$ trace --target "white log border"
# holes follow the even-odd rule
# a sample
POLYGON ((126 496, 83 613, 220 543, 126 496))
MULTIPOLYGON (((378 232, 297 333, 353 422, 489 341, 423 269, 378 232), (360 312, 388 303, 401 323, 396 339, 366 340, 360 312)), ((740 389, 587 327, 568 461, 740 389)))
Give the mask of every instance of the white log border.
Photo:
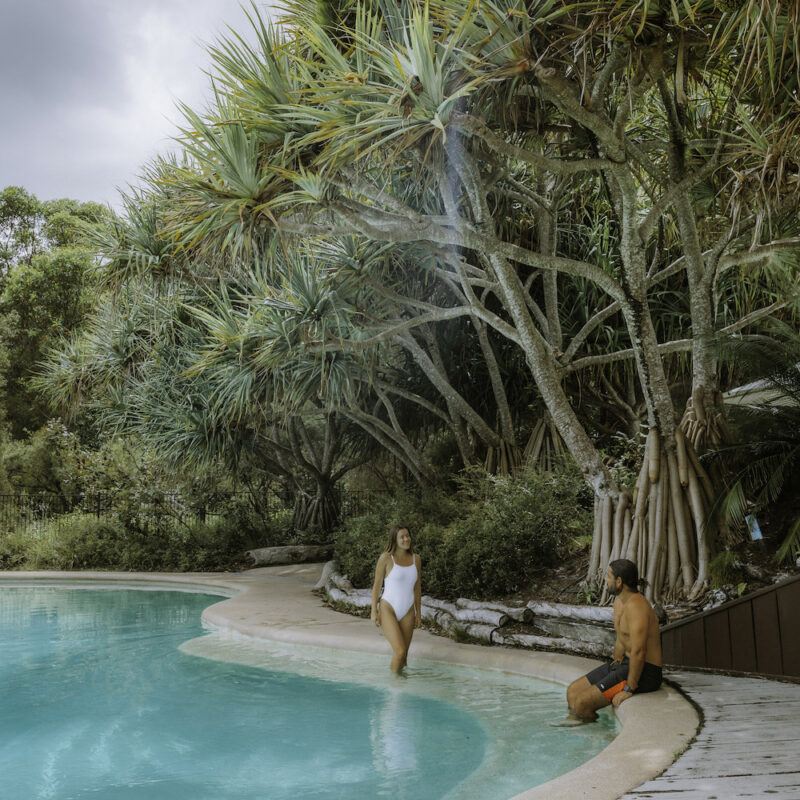
POLYGON ((534 616, 558 617, 574 621, 585 622, 613 627, 613 608, 604 606, 583 606, 558 603, 550 603, 538 601, 530 601, 527 606, 534 616))
POLYGON ((527 605, 514 607, 494 602, 485 602, 473 600, 465 598, 459 598, 455 601, 455 605, 460 608, 473 609, 487 609, 501 612, 506 615, 511 619, 518 622, 529 623, 533 620, 534 615, 532 610, 527 605))
MULTIPOLYGON (((601 658, 609 656, 608 634, 613 633, 613 610, 608 607, 581 606, 533 601, 523 606, 510 606, 500 603, 478 601, 459 597, 454 603, 424 595, 422 599, 422 619, 437 625, 452 636, 462 635, 491 644, 525 648, 565 650, 601 658), (579 639, 562 635, 546 636, 523 633, 504 632, 502 628, 511 620, 546 628, 548 623, 562 622, 596 627, 595 635, 579 639), (606 644, 595 640, 608 638, 606 644)), ((369 608, 371 604, 371 590, 354 588, 347 577, 338 573, 334 562, 330 561, 324 565, 322 577, 316 587, 324 590, 331 601, 341 602, 359 608, 369 608)))

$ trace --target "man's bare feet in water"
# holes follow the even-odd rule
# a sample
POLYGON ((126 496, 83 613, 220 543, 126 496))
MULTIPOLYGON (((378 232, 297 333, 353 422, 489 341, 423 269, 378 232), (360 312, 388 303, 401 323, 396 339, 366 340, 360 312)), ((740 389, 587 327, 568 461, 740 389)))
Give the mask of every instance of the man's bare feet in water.
POLYGON ((565 719, 548 723, 552 727, 576 727, 596 721, 591 719, 579 717, 572 714, 569 714, 565 719))

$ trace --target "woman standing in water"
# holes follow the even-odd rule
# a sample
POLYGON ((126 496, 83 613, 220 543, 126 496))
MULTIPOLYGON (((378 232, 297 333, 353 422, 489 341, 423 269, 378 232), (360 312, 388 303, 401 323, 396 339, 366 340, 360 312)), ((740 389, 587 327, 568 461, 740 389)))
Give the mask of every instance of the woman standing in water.
POLYGON ((393 649, 393 656, 390 667, 394 672, 400 672, 405 666, 414 628, 421 625, 421 590, 420 586, 421 564, 419 557, 414 551, 409 531, 406 526, 395 525, 390 529, 388 543, 377 563, 372 595, 371 619, 376 626, 380 626, 393 649), (380 595, 382 584, 385 591, 380 595), (379 594, 380 598, 380 608, 378 608, 379 594))

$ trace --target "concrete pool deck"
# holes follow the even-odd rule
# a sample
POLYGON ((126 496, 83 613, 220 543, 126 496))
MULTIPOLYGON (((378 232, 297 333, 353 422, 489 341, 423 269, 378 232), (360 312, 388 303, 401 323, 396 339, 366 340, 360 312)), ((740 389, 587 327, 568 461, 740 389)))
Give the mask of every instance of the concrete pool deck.
MULTIPOLYGON (((87 572, 0 572, 0 585, 51 584, 82 586, 115 585, 170 589, 200 590, 229 596, 204 610, 203 622, 254 638, 362 652, 385 654, 388 662, 391 650, 380 632, 369 620, 342 614, 329 608, 311 591, 321 574, 322 564, 303 564, 290 566, 261 568, 234 574, 205 573, 175 574, 87 572)), ((699 718, 694 706, 672 687, 666 686, 654 693, 633 698, 619 708, 620 734, 601 753, 567 774, 517 795, 513 800, 614 800, 658 776, 688 747, 698 730, 699 718)), ((418 629, 413 640, 410 660, 421 659, 498 670, 568 684, 598 662, 575 656, 459 643, 418 629)))

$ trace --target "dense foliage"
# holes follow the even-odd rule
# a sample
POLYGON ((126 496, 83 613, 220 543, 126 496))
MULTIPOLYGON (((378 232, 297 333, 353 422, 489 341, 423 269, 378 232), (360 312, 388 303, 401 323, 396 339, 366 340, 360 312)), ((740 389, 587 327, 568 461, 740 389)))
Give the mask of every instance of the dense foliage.
MULTIPOLYGON (((298 497, 293 526, 310 536, 330 534, 339 515, 336 487, 357 479, 446 489, 463 469, 509 477, 527 466, 547 472, 570 453, 592 493, 595 523, 587 580, 597 583, 610 557, 629 556, 638 562, 653 596, 696 596, 708 586, 710 554, 734 539, 730 519, 709 514, 725 475, 699 458, 730 439, 721 393, 738 382, 742 371, 718 347, 727 338, 769 334, 768 321, 779 317, 796 331, 800 221, 798 214, 800 23, 797 1, 685 2, 510 0, 410 2, 292 0, 273 25, 253 10, 253 38, 232 36, 213 47, 215 103, 201 114, 186 108, 182 154, 149 165, 144 188, 126 198, 125 214, 94 228, 100 298, 90 319, 56 348, 40 384, 63 415, 92 415, 106 432, 134 439, 174 472, 221 468, 235 481, 277 482, 298 497), (622 434, 641 462, 616 469, 603 455, 622 434)), ((491 495, 473 516, 454 513, 431 534, 421 519, 420 542, 431 544, 431 578, 446 592, 449 575, 478 591, 505 591, 497 576, 514 558, 518 573, 560 551, 541 515, 557 516, 563 500, 540 485, 541 504, 522 489, 526 480, 484 479, 491 495)), ((5 260, 35 260, 26 198, 14 197, 21 226, 7 241, 5 260)), ((352 550, 366 551, 354 526, 352 550)))
POLYGON ((496 598, 524 589, 542 569, 557 564, 560 557, 577 550, 588 541, 591 534, 591 500, 580 476, 574 470, 560 469, 547 473, 530 470, 513 478, 496 476, 488 483, 480 473, 464 480, 457 494, 433 489, 421 492, 400 492, 365 515, 349 520, 335 538, 335 557, 339 566, 356 586, 371 587, 377 558, 384 547, 389 528, 396 523, 407 525, 423 561, 422 592, 441 597, 496 598))
POLYGON ((40 392, 31 383, 47 349, 80 327, 94 303, 93 282, 90 275, 95 257, 86 238, 86 225, 109 219, 112 213, 96 203, 80 203, 67 199, 41 202, 20 187, 6 187, 0 191, 0 411, 13 436, 20 437, 41 427, 52 413, 40 392))
POLYGON ((136 441, 113 439, 97 447, 84 446, 77 435, 54 420, 24 441, 9 441, 0 455, 0 476, 3 492, 0 503, 4 524, 0 534, 0 561, 4 568, 50 569, 97 568, 135 570, 221 570, 248 563, 242 553, 251 547, 287 544, 295 539, 291 526, 292 513, 267 485, 258 486, 257 493, 233 491, 224 471, 211 469, 180 476, 165 468, 160 459, 137 445, 136 441))

